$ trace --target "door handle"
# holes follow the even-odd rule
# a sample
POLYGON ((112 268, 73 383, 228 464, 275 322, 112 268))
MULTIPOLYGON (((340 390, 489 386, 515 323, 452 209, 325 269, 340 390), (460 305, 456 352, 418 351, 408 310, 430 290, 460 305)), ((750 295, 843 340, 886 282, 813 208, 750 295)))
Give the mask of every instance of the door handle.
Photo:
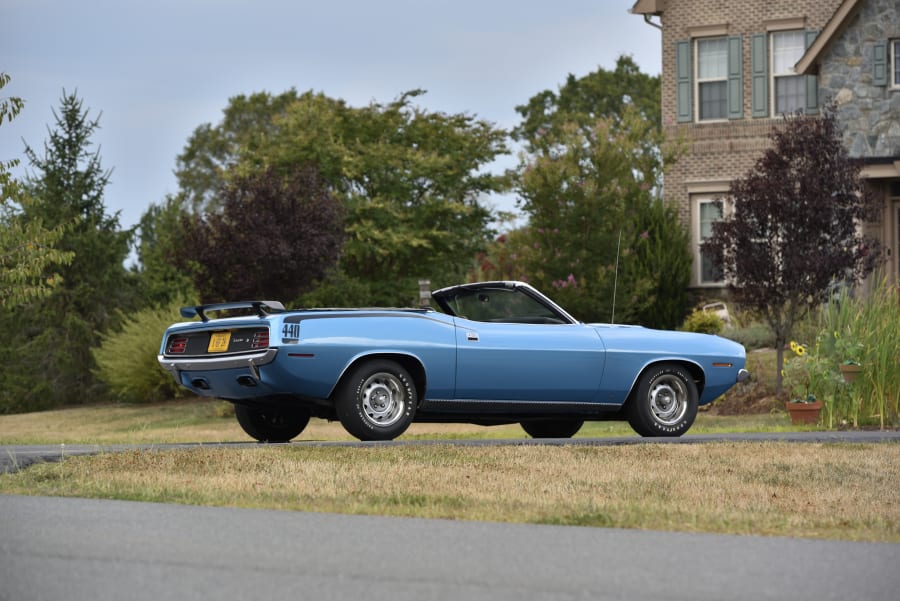
POLYGON ((477 342, 479 339, 478 334, 475 332, 466 332, 466 340, 469 341, 477 342))

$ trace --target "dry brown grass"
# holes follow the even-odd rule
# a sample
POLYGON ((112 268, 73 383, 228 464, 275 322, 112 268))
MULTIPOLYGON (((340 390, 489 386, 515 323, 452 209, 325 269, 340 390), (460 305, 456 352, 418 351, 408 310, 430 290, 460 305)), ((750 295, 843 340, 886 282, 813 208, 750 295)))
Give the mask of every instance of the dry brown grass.
POLYGON ((453 445, 361 448, 319 447, 200 448, 191 450, 130 452, 68 459, 62 464, 38 465, 15 475, 0 476, 0 493, 66 495, 296 510, 476 520, 568 524, 686 531, 795 536, 900 542, 900 445, 793 444, 785 443, 719 443, 702 445, 639 445, 620 447, 554 447, 532 446, 464 447, 453 445))
MULTIPOLYGON (((108 404, 13 415, 0 415, 0 444, 121 444, 250 441, 235 420, 232 406, 224 401, 192 399, 146 405, 108 404)), ((725 417, 702 411, 689 433, 795 430, 785 412, 725 417)), ((416 423, 404 434, 403 439, 466 438, 525 438, 525 432, 517 425, 485 427, 468 424, 430 424, 416 423)), ((339 423, 314 419, 298 439, 305 440, 352 440, 339 423)), ((626 422, 592 422, 584 425, 578 437, 635 436, 626 422)))

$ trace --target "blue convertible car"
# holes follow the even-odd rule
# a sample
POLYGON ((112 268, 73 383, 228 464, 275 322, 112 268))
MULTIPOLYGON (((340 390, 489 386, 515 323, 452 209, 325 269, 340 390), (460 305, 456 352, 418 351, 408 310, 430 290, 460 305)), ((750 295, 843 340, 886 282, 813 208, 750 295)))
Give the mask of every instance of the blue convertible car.
POLYGON ((312 416, 339 420, 348 432, 362 440, 390 440, 402 434, 413 421, 466 422, 487 425, 518 422, 533 437, 571 437, 588 420, 626 419, 643 436, 678 436, 690 429, 700 405, 710 402, 747 376, 743 346, 717 336, 653 330, 632 326, 581 323, 544 295, 525 283, 504 281, 469 284, 437 290, 432 296, 439 309, 327 309, 285 310, 279 302, 261 301, 195 306, 182 309, 182 316, 201 320, 172 325, 164 334, 158 362, 184 386, 201 395, 233 401, 239 423, 249 436, 261 441, 288 441, 301 433, 312 416), (251 315, 212 319, 209 313, 241 311, 251 315))

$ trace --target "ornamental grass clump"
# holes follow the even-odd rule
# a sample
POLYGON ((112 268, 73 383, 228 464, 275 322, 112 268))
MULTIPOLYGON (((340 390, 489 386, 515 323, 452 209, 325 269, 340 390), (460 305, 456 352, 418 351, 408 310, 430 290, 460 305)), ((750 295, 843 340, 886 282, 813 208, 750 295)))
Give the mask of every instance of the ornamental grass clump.
MULTIPOLYGON (((841 365, 860 365, 861 375, 851 383, 843 382, 836 392, 833 414, 828 418, 838 424, 877 425, 881 428, 900 425, 900 313, 897 288, 883 277, 865 293, 853 294, 844 290, 823 309, 821 331, 816 350, 837 369, 841 365)), ((816 387, 826 387, 829 382, 816 382, 816 387)))

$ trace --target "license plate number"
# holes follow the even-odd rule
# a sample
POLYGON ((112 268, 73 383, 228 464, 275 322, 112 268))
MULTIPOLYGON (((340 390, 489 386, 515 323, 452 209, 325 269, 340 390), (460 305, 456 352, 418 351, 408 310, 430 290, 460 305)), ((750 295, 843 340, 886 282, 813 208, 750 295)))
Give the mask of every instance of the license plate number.
POLYGON ((211 334, 208 350, 209 353, 222 352, 227 351, 229 344, 231 332, 225 331, 227 332, 215 332, 211 334))

